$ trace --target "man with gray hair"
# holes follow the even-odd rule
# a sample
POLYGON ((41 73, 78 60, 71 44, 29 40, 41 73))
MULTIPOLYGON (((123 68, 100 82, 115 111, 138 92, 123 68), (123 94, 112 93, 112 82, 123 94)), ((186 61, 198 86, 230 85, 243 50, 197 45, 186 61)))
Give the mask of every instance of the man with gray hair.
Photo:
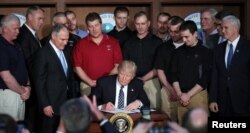
POLYGON ((40 49, 36 55, 34 62, 34 68, 32 73, 34 80, 34 85, 37 94, 39 107, 41 113, 42 119, 42 127, 43 133, 54 133, 59 123, 59 111, 60 107, 68 98, 68 93, 70 92, 71 88, 70 84, 73 72, 70 61, 70 54, 64 49, 68 41, 69 35, 69 31, 63 24, 58 24, 53 27, 50 40, 45 46, 40 49))
POLYGON ((0 113, 5 113, 10 115, 14 118, 18 120, 24 120, 25 102, 29 97, 30 95, 30 86, 27 69, 25 64, 25 60, 21 49, 18 44, 14 41, 17 37, 19 33, 20 23, 19 19, 14 15, 10 14, 12 15, 9 15, 5 16, 1 22, 2 28, 2 34, 0 37, 0 113))
MULTIPOLYGON (((32 67, 34 56, 37 52, 42 46, 40 42, 39 38, 37 34, 42 27, 44 22, 44 11, 41 7, 37 6, 29 6, 26 12, 26 23, 22 25, 20 29, 20 33, 17 39, 23 51, 24 56, 26 61, 26 64, 28 68, 29 75, 31 78, 32 67)), ((37 130, 38 132, 39 128, 37 126, 41 125, 36 122, 40 122, 39 121, 37 117, 38 116, 37 103, 37 98, 36 94, 34 90, 32 78, 31 79, 30 83, 31 81, 32 90, 30 95, 30 99, 28 99, 26 103, 25 116, 25 120, 27 120, 30 126, 30 130, 32 131, 37 130)))
POLYGON ((201 11, 201 24, 202 30, 203 31, 199 32, 199 40, 200 38, 203 42, 203 45, 210 49, 213 49, 218 43, 219 35, 217 29, 216 20, 215 16, 217 13, 217 11, 213 8, 206 8, 201 11))
POLYGON ((228 40, 217 46, 214 51, 214 55, 213 70, 210 88, 209 95, 209 100, 210 104, 209 107, 211 111, 219 114, 219 116, 226 116, 230 117, 239 116, 250 116, 250 109, 249 111, 250 104, 249 100, 250 94, 250 51, 250 46, 249 40, 246 39, 239 34, 240 28, 240 20, 234 16, 230 15, 222 18, 222 27, 223 37, 228 40))

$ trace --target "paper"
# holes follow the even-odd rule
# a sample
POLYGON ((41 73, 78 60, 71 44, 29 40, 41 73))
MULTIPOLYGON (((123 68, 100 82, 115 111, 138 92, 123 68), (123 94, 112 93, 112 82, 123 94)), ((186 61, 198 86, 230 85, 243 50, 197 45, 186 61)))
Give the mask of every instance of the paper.
POLYGON ((111 111, 105 110, 101 110, 101 111, 110 113, 114 114, 122 112, 123 113, 129 114, 136 113, 140 113, 140 110, 137 109, 132 111, 128 111, 121 109, 115 108, 115 110, 111 111))
MULTIPOLYGON (((114 111, 102 110, 101 111, 110 113, 114 114, 122 112, 123 113, 129 114, 136 113, 140 113, 140 110, 138 109, 130 111, 125 111, 127 110, 115 108, 115 110, 114 111)), ((153 111, 157 111, 154 109, 150 109, 151 113, 153 111)))

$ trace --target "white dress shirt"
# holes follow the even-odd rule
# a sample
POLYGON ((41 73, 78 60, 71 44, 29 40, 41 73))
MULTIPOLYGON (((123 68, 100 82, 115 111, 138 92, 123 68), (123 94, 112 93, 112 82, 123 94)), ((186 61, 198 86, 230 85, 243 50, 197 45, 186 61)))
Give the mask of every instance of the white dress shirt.
MULTIPOLYGON (((234 45, 233 46, 233 53, 234 53, 237 46, 238 42, 240 38, 240 36, 239 36, 232 42, 228 40, 227 43, 225 55, 225 63, 227 67, 227 63, 228 53, 230 48, 230 44, 234 45)), ((237 50, 236 52, 238 52, 237 50)))

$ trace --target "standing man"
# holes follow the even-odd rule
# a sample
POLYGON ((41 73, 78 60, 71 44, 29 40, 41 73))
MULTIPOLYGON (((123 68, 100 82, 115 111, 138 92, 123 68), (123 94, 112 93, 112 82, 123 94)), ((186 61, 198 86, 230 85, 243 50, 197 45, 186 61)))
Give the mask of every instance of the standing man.
POLYGON ((169 40, 170 39, 170 35, 168 29, 169 31, 168 25, 168 21, 171 17, 171 15, 170 14, 165 12, 162 12, 158 14, 157 19, 157 30, 155 34, 157 36, 162 39, 163 42, 165 42, 169 40))
POLYGON ((211 86, 209 93, 209 100, 210 104, 209 107, 212 112, 216 112, 219 116, 236 117, 250 117, 250 111, 249 109, 250 105, 250 71, 250 55, 249 51, 250 49, 249 41, 247 40, 239 34, 240 28, 240 20, 234 16, 230 15, 223 18, 222 23, 222 27, 223 37, 227 40, 216 48, 214 54, 214 59, 212 79, 211 86))
POLYGON ((4 113, 8 114, 14 118, 15 119, 20 120, 24 120, 25 108, 25 101, 29 98, 30 94, 30 85, 28 77, 28 73, 27 69, 21 48, 19 46, 14 40, 16 40, 19 33, 20 23, 19 19, 14 15, 6 15, 1 22, 2 28, 2 34, 0 37, 0 113, 4 113))
MULTIPOLYGON (((56 25, 57 24, 61 24, 63 25, 69 29, 69 23, 67 18, 64 12, 56 12, 53 17, 52 20, 52 26, 56 25)), ((69 39, 67 43, 65 51, 66 49, 68 52, 72 52, 73 48, 75 45, 81 38, 77 35, 70 33, 69 34, 69 39)), ((51 38, 50 39, 51 35, 50 33, 49 35, 45 37, 41 40, 42 44, 43 45, 48 44, 48 43, 51 38)))
MULTIPOLYGON (((37 33, 41 28, 44 22, 44 10, 38 6, 30 6, 32 7, 28 7, 26 14, 26 22, 20 29, 20 33, 18 37, 18 41, 20 44, 22 48, 26 62, 26 63, 28 67, 29 77, 31 77, 31 76, 32 68, 34 57, 34 56, 37 52, 42 46, 39 39, 37 35, 37 33)), ((36 123, 39 121, 37 117, 38 116, 37 105, 37 97, 33 86, 33 82, 32 77, 31 80, 31 84, 33 89, 32 89, 30 98, 26 103, 26 113, 25 117, 29 124, 30 124, 31 130, 32 131, 34 130, 34 126, 38 126, 40 124, 36 123)), ((39 130, 35 131, 38 132, 38 131, 39 130)))
MULTIPOLYGON (((80 92, 80 80, 75 73, 74 73, 71 80, 70 84, 71 88, 68 92, 69 96, 73 98, 81 95, 80 92)), ((53 19, 52 25, 61 24, 65 26, 65 27, 69 29, 68 26, 68 21, 64 12, 56 12, 53 17, 52 19, 53 19)), ((69 38, 67 42, 67 44, 64 51, 66 51, 71 55, 73 49, 76 44, 81 38, 75 34, 69 33, 69 38)), ((41 41, 43 45, 49 44, 49 40, 51 39, 51 35, 49 35, 45 37, 41 41)))
POLYGON ((89 32, 88 36, 80 40, 74 48, 72 53, 74 70, 81 80, 82 81, 81 86, 82 95, 83 94, 89 95, 89 93, 94 91, 94 87, 96 86, 96 80, 103 76, 115 74, 117 74, 117 68, 119 64, 120 64, 122 60, 122 56, 121 52, 120 47, 117 41, 112 37, 102 33, 102 23, 101 18, 98 13, 92 12, 93 13, 89 13, 86 17, 86 24, 88 28, 89 32))
POLYGON ((172 57, 175 51, 183 45, 184 43, 180 34, 179 30, 180 26, 184 20, 181 18, 177 16, 172 16, 169 21, 169 31, 171 38, 170 40, 164 43, 158 48, 156 57, 155 66, 155 67, 157 71, 158 77, 162 86, 161 93, 161 95, 162 111, 166 113, 171 119, 176 121, 177 119, 177 96, 175 91, 171 84, 172 84, 171 75, 171 69, 170 71, 171 61, 172 57))
POLYGON ((227 41, 224 37, 223 39, 222 26, 221 28, 222 20, 223 18, 230 15, 234 15, 232 13, 225 10, 221 10, 223 11, 220 11, 215 15, 217 28, 219 36, 218 44, 223 43, 221 42, 227 41))
POLYGON ((39 50, 34 61, 34 69, 33 73, 34 83, 38 98, 39 108, 41 112, 42 118, 42 133, 54 133, 56 130, 59 123, 59 114, 60 106, 68 99, 67 96, 68 92, 71 88, 70 89, 70 84, 72 73, 72 69, 70 61, 70 54, 65 51, 64 49, 67 43, 69 37, 69 33, 67 28, 63 25, 58 24, 53 27, 50 41, 43 48, 39 50))
POLYGON ((77 20, 75 12, 68 10, 64 12, 66 13, 65 14, 68 20, 69 24, 68 23, 68 28, 70 32, 71 33, 80 37, 81 38, 83 38, 87 36, 88 34, 88 32, 80 29, 77 24, 77 20))
POLYGON ((219 35, 217 29, 216 20, 215 16, 217 13, 217 11, 213 8, 206 8, 201 11, 201 24, 202 30, 199 34, 199 38, 203 41, 203 45, 210 49, 213 49, 218 43, 219 35))
POLYGON ((34 55, 42 46, 37 35, 37 33, 41 28, 44 22, 44 10, 38 6, 30 6, 32 7, 28 7, 26 14, 26 22, 20 29, 20 33, 18 37, 18 41, 20 44, 23 50, 25 58, 28 64, 29 69, 29 73, 32 66, 32 61, 34 57, 34 55))
POLYGON ((151 33, 149 31, 150 22, 148 18, 146 13, 142 11, 139 12, 134 15, 134 22, 137 33, 132 35, 130 39, 125 43, 123 51, 124 59, 134 61, 138 68, 138 70, 136 73, 136 77, 140 78, 145 84, 144 83, 144 88, 148 96, 150 101, 151 107, 156 108, 160 108, 160 87, 161 89, 159 82, 157 78, 155 78, 156 74, 156 70, 153 69, 155 54, 156 54, 156 50, 161 43, 162 43, 161 39, 160 39, 151 33))
POLYGON ((97 84, 95 93, 97 100, 98 105, 101 105, 101 108, 105 110, 113 110, 116 108, 124 109, 130 111, 135 109, 139 109, 140 107, 145 106, 149 107, 150 104, 147 96, 143 88, 143 82, 137 78, 135 78, 134 79, 137 68, 134 62, 125 60, 119 65, 118 70, 118 75, 113 75, 104 77, 97 80, 97 84))
POLYGON ((132 33, 132 32, 128 27, 127 25, 129 17, 129 9, 128 11, 127 7, 123 6, 119 6, 115 8, 114 13, 114 18, 116 25, 108 34, 109 35, 110 35, 117 39, 119 42, 121 48, 122 50, 125 43, 130 37, 132 33))
POLYGON ((180 27, 180 32, 185 46, 179 48, 175 53, 173 57, 172 68, 172 73, 173 87, 177 94, 179 101, 177 106, 177 110, 178 120, 181 124, 183 116, 189 109, 199 107, 203 108, 208 111, 208 107, 207 88, 210 78, 211 62, 212 58, 211 51, 202 45, 201 41, 197 39, 197 29, 196 24, 192 21, 184 21, 180 27))

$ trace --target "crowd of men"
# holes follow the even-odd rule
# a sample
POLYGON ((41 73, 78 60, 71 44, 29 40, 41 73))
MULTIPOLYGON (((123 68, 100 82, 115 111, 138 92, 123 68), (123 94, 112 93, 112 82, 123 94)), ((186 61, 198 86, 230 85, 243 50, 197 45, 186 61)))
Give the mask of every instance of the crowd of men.
POLYGON ((135 28, 134 32, 127 26, 129 11, 126 6, 115 7, 114 13, 115 27, 107 34, 102 32, 102 20, 98 13, 94 12, 88 13, 85 19, 87 30, 81 30, 77 23, 76 14, 72 11, 56 12, 52 19, 52 28, 49 34, 41 39, 37 35, 44 23, 45 12, 40 6, 32 6, 27 9, 26 16, 26 22, 20 27, 20 20, 13 14, 6 15, 1 18, 0 35, 0 113, 7 114, 17 120, 26 120, 32 132, 52 133, 58 130, 68 132, 75 129, 79 126, 79 131, 86 131, 90 120, 91 110, 101 123, 104 132, 117 132, 97 109, 113 110, 117 108, 129 110, 140 109, 143 105, 165 112, 174 122, 185 123, 185 114, 195 108, 200 108, 207 113, 209 112, 213 115, 231 117, 250 117, 250 45, 249 41, 240 35, 240 20, 230 12, 226 11, 217 12, 214 8, 207 8, 201 11, 201 30, 198 30, 196 25, 192 20, 184 21, 180 16, 172 16, 164 11, 157 15, 157 28, 154 32, 150 30, 151 23, 146 12, 140 11, 135 14, 133 19, 135 28), (78 110, 87 111, 87 115, 81 122, 86 121, 85 127, 81 127, 78 122, 70 123, 71 115, 78 114, 69 108, 79 108, 78 110), (93 103, 85 96, 94 97, 93 103), (85 95, 83 101, 75 98, 85 95))

